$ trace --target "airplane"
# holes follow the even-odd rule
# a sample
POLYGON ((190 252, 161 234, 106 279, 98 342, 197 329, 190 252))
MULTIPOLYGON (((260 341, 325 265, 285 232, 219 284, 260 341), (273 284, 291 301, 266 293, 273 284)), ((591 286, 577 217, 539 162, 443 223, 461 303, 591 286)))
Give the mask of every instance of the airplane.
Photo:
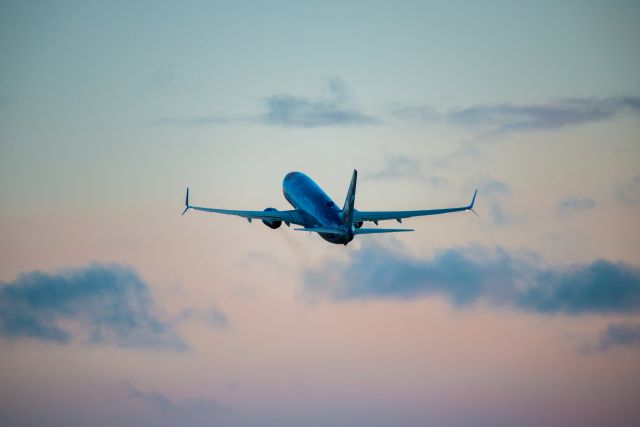
POLYGON ((189 201, 189 187, 186 192, 185 207, 182 216, 188 211, 193 210, 239 216, 247 219, 250 224, 253 219, 260 219, 267 226, 272 229, 278 229, 283 222, 289 227, 292 223, 303 227, 293 229, 297 231, 315 232, 330 243, 346 245, 353 240, 355 235, 415 231, 411 229, 363 228, 364 221, 373 222, 377 226, 379 221, 388 220, 395 220, 402 224, 402 219, 413 217, 442 214, 463 211, 471 211, 477 215, 473 209, 477 193, 476 189, 470 204, 466 206, 451 208, 424 210, 398 211, 360 211, 354 208, 357 177, 357 170, 354 170, 344 204, 341 210, 324 191, 309 177, 301 172, 291 172, 286 175, 283 181, 283 192, 285 198, 295 209, 281 211, 270 207, 260 211, 231 210, 203 207, 191 205, 189 201))

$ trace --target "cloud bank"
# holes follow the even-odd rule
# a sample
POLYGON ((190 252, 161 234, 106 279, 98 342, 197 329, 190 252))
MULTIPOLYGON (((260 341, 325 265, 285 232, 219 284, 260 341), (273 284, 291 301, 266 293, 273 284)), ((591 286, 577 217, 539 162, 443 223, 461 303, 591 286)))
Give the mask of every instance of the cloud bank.
POLYGON ((629 207, 633 207, 640 206, 640 175, 637 175, 618 186, 617 191, 617 195, 619 200, 625 205, 629 207))
POLYGON ((328 82, 326 95, 319 97, 296 96, 289 94, 277 94, 266 97, 263 102, 264 109, 260 114, 233 115, 221 114, 186 117, 162 117, 151 122, 152 127, 166 125, 192 127, 243 123, 248 124, 252 123, 293 128, 302 128, 362 126, 378 124, 379 120, 373 116, 365 114, 353 106, 348 92, 347 85, 340 78, 332 78, 328 82))
POLYGON ((577 125, 602 121, 624 114, 640 114, 640 97, 610 97, 608 98, 573 98, 538 104, 518 105, 508 103, 489 105, 480 105, 444 112, 440 112, 430 106, 407 106, 395 109, 393 113, 396 117, 428 123, 440 122, 481 131, 480 137, 499 137, 511 133, 544 130, 554 130, 577 125))
POLYGON ((596 340, 584 342, 578 348, 579 352, 586 354, 601 353, 606 352, 613 348, 618 347, 627 348, 640 347, 640 324, 636 323, 618 323, 608 325, 606 329, 601 332, 596 340))
POLYGON ((289 127, 301 127, 342 126, 355 126, 370 125, 378 123, 377 119, 347 106, 349 99, 346 84, 340 79, 334 78, 329 81, 327 96, 320 98, 301 97, 283 94, 271 96, 266 99, 267 110, 262 118, 265 124, 289 127))
MULTIPOLYGON (((504 136, 510 133, 557 129, 589 123, 607 120, 623 114, 640 114, 640 97, 630 96, 601 98, 568 98, 545 103, 520 105, 509 103, 478 105, 446 111, 441 111, 430 105, 395 105, 391 111, 392 116, 405 120, 424 123, 443 123, 453 126, 472 129, 478 132, 478 139, 495 138, 504 136)), ((366 114, 354 106, 346 84, 342 79, 335 77, 328 80, 326 94, 317 97, 301 96, 284 93, 267 96, 263 101, 263 111, 257 114, 216 114, 176 117, 162 117, 152 121, 151 126, 167 125, 192 127, 241 123, 255 123, 273 126, 300 128, 362 126, 379 124, 381 120, 374 116, 366 114)))
POLYGON ((561 216, 568 217, 587 212, 592 210, 596 208, 596 203, 593 199, 586 197, 569 197, 559 201, 558 206, 558 210, 561 216))
POLYGON ((438 251, 432 258, 424 259, 410 256, 400 247, 390 248, 371 241, 364 241, 361 249, 349 253, 346 259, 331 260, 317 268, 307 270, 304 274, 304 289, 310 297, 324 296, 334 300, 394 299, 407 300, 441 295, 457 307, 467 307, 477 302, 508 306, 518 310, 548 314, 562 313, 572 315, 582 314, 635 313, 640 312, 640 270, 627 264, 600 260, 587 264, 559 268, 541 267, 530 257, 518 257, 501 248, 494 249, 480 246, 472 246, 438 251))
POLYGON ((186 348, 185 344, 170 324, 157 313, 151 295, 149 285, 140 278, 134 269, 118 264, 92 264, 84 267, 49 273, 35 271, 21 274, 14 281, 0 284, 0 335, 7 339, 30 338, 46 342, 67 343, 76 340, 91 344, 105 344, 128 348, 147 348, 181 350, 186 348))
POLYGON ((623 347, 636 347, 640 346, 640 324, 626 323, 619 324, 611 324, 601 333, 598 342, 593 349, 601 352, 609 350, 610 348, 618 346, 623 347))

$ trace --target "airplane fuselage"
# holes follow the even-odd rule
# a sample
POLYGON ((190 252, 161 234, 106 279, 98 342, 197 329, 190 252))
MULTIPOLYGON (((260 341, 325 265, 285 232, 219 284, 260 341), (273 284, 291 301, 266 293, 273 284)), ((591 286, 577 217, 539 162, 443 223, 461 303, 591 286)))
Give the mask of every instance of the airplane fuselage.
MULTIPOLYGON (((308 176, 300 172, 290 172, 285 177, 283 181, 283 192, 286 199, 295 209, 299 210, 307 228, 325 227, 330 228, 345 228, 341 216, 341 210, 321 188, 308 176)), ((346 234, 342 235, 338 234, 318 233, 323 239, 331 243, 340 244, 345 244, 353 240, 354 235, 353 226, 347 228, 346 234)))

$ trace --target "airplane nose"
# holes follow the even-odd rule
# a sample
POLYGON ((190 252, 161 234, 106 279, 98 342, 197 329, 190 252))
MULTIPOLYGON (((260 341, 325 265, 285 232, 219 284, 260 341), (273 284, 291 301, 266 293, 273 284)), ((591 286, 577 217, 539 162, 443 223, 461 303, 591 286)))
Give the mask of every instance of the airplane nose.
POLYGON ((301 175, 303 175, 299 172, 297 171, 293 171, 288 173, 287 173, 283 180, 283 186, 286 186, 286 184, 294 180, 301 175))
POLYGON ((284 181, 285 181, 289 180, 293 178, 297 175, 299 175, 299 172, 295 171, 291 171, 293 172, 290 172, 285 176, 284 181))

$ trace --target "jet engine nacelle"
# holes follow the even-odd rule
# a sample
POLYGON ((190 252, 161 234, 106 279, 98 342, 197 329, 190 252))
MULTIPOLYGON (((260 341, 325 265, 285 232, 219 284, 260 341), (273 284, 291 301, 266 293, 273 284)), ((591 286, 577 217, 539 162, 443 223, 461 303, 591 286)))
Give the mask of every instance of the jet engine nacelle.
POLYGON ((360 228, 363 226, 363 221, 358 221, 360 222, 356 222, 353 224, 355 228, 359 229, 360 228))
MULTIPOLYGON (((282 221, 278 220, 273 220, 263 219, 262 222, 267 226, 272 229, 276 229, 280 227, 282 223, 282 221)), ((264 209, 265 212, 273 211, 277 211, 277 209, 269 207, 269 208, 264 209)))

